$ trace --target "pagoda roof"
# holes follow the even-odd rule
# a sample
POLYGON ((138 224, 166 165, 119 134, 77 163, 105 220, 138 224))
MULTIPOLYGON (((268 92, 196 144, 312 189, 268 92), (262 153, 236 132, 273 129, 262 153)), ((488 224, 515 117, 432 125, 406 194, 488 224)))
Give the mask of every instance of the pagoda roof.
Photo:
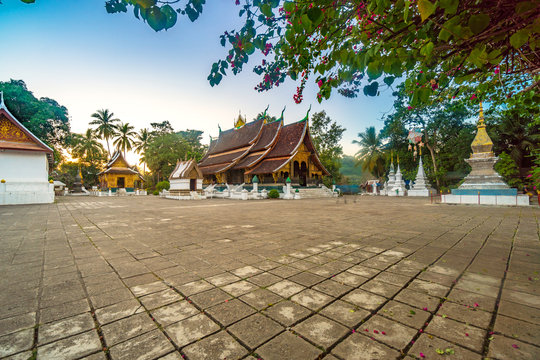
POLYGON ((240 128, 234 128, 220 132, 216 145, 212 148, 212 153, 219 153, 251 145, 256 142, 264 124, 263 118, 252 122, 248 123, 240 128))
POLYGON ((198 177, 202 178, 203 176, 202 172, 201 172, 196 163, 195 160, 192 159, 188 161, 178 161, 175 168, 172 172, 169 178, 169 180, 176 179, 186 179, 194 168, 197 173, 198 177))
POLYGON ((3 93, 0 93, 0 149, 21 150, 42 152, 46 153, 50 163, 54 162, 53 154, 53 150, 30 131, 20 122, 13 116, 6 106, 3 99, 3 93))
POLYGON ((109 161, 106 165, 106 169, 96 175, 100 175, 109 173, 120 174, 133 175, 137 175, 142 181, 143 179, 139 172, 131 168, 128 163, 123 156, 121 151, 116 150, 109 161))
POLYGON ((270 151, 272 146, 275 142, 280 132, 283 127, 283 122, 280 120, 264 125, 261 135, 255 145, 251 148, 249 153, 240 161, 234 166, 234 169, 241 169, 253 166, 259 161, 264 158, 269 151, 270 151))

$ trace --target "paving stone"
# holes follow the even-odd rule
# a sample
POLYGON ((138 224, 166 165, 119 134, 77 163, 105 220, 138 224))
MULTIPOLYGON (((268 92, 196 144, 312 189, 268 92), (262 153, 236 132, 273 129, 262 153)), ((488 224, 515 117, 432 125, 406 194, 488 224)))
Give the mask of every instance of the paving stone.
POLYGON ((419 331, 383 317, 376 315, 372 317, 358 328, 358 332, 373 338, 390 346, 401 350, 406 347, 417 333, 419 331))
POLYGON ((458 289, 453 288, 448 296, 448 300, 462 305, 473 307, 477 307, 482 310, 491 312, 494 310, 495 306, 496 299, 492 297, 487 296, 458 289), (476 303, 479 306, 475 306, 476 303))
POLYGON ((214 334, 183 349, 183 351, 189 358, 194 360, 221 359, 234 360, 239 359, 246 355, 249 352, 232 337, 224 331, 214 334))
POLYGON ((205 280, 214 285, 219 287, 225 285, 241 280, 241 278, 235 275, 228 273, 221 273, 223 274, 216 275, 205 279, 205 280))
POLYGON ((528 321, 538 325, 540 324, 540 309, 538 309, 516 303, 511 301, 501 300, 499 307, 499 313, 508 316, 522 320, 528 321))
POLYGON ((501 296, 501 299, 515 302, 538 309, 540 309, 540 296, 533 295, 526 293, 518 291, 513 291, 504 289, 501 296))
POLYGON ((490 297, 496 298, 499 293, 499 287, 494 287, 486 284, 471 280, 461 278, 456 284, 455 288, 467 291, 484 295, 490 297))
POLYGON ((436 359, 440 358, 442 359, 446 358, 460 360, 481 360, 482 356, 469 350, 454 344, 446 340, 426 334, 422 334, 417 340, 408 352, 409 355, 415 358, 421 358, 420 352, 425 356, 425 359, 436 359), (437 352, 437 350, 442 351, 447 351, 449 352, 442 355, 437 352))
POLYGON ((241 278, 246 278, 257 274, 262 272, 263 271, 252 266, 244 266, 246 267, 239 268, 231 271, 233 274, 241 278))
POLYGON ((368 280, 368 278, 361 276, 348 272, 343 272, 333 277, 332 280, 339 282, 343 284, 348 285, 353 287, 357 287, 364 283, 368 280))
POLYGON ((288 280, 283 280, 273 285, 268 287, 267 289, 285 298, 288 298, 297 293, 298 293, 304 289, 305 289, 305 287, 288 280))
POLYGON ((531 323, 510 318, 499 314, 496 319, 494 330, 497 333, 501 333, 505 335, 510 338, 515 338, 521 341, 532 343, 539 344, 540 325, 531 324, 531 323))
POLYGON ((78 358, 95 352, 101 350, 101 344, 98 335, 96 331, 89 331, 84 333, 69 337, 65 339, 42 346, 38 347, 37 352, 38 359, 48 360, 69 359, 78 358))
POLYGON ((220 329, 219 326, 202 313, 188 318, 168 326, 165 329, 177 346, 182 347, 202 338, 220 329))
POLYGON ((171 303, 176 302, 183 299, 178 293, 171 289, 165 290, 141 297, 139 299, 148 311, 171 303))
POLYGON ((414 328, 418 329, 422 328, 429 317, 430 313, 421 309, 416 308, 409 305, 405 304, 395 301, 389 301, 383 308, 379 310, 378 314, 380 315, 399 322, 414 328))
POLYGON ((87 331, 93 329, 95 326, 92 316, 88 312, 73 317, 41 325, 38 330, 38 345, 42 345, 63 338, 87 331))
POLYGON ((399 356, 399 352, 396 351, 365 336, 357 333, 353 333, 336 346, 331 352, 342 359, 353 360, 394 359, 399 356))
POLYGON ((318 310, 333 300, 334 298, 331 297, 315 290, 307 289, 291 297, 291 300, 301 305, 314 311, 318 310))
POLYGON ((3 360, 27 360, 32 358, 33 354, 33 352, 31 351, 27 351, 12 355, 6 358, 3 358, 3 360))
POLYGON ((216 288, 191 296, 190 299, 191 301, 198 306, 203 309, 207 308, 225 301, 226 300, 231 299, 231 296, 225 292, 217 288, 216 288))
POLYGON ((0 356, 2 357, 10 355, 30 349, 32 346, 34 338, 34 329, 32 328, 13 333, 6 335, 0 337, 0 356))
POLYGON ((224 326, 227 326, 252 314, 255 313, 255 310, 238 299, 234 299, 227 302, 222 303, 211 308, 207 309, 207 313, 215 319, 224 326))
POLYGON ((256 350, 256 353, 266 360, 299 359, 314 360, 318 358, 322 351, 299 337, 287 331, 286 331, 268 342, 256 350))
POLYGON ((265 289, 260 289, 244 295, 240 297, 240 299, 258 310, 264 309, 278 302, 283 299, 281 297, 265 289))
POLYGON ((107 358, 104 352, 98 352, 81 358, 81 360, 106 360, 107 358))
POLYGON ((134 297, 129 290, 125 288, 121 288, 123 289, 118 289, 96 295, 89 298, 95 308, 101 308, 110 305, 118 303, 122 301, 131 299, 134 297))
POLYGON ((179 352, 174 352, 169 354, 168 354, 158 358, 160 360, 179 360, 183 358, 179 352))
POLYGON ((180 292, 186 296, 190 296, 210 289, 214 286, 203 280, 197 280, 199 281, 190 282, 183 285, 177 287, 180 292))
POLYGON ((160 281, 156 281, 156 282, 140 285, 138 285, 131 287, 131 290, 135 296, 139 297, 145 295, 169 289, 167 285, 160 281))
POLYGON ((380 281, 374 280, 370 280, 362 285, 360 288, 369 292, 390 298, 391 297, 401 290, 401 287, 396 286, 391 284, 380 281))
POLYGON ((273 274, 266 272, 265 273, 259 274, 246 279, 250 282, 261 287, 266 287, 282 280, 281 278, 273 274))
POLYGON ((322 277, 308 272, 301 272, 303 273, 296 274, 288 278, 288 279, 306 287, 310 287, 325 280, 326 279, 322 277))
POLYGON ((494 340, 490 342, 489 346, 488 357, 495 359, 508 359, 531 360, 535 360, 540 358, 540 347, 530 345, 515 339, 502 336, 494 336, 494 340))
POLYGON ((461 345, 474 351, 481 352, 486 331, 470 325, 463 324, 447 318, 438 317, 434 317, 425 330, 425 332, 461 345))
POLYGON ((241 281, 237 282, 225 286, 221 288, 221 289, 235 297, 237 297, 252 291, 258 287, 244 280, 241 281))
POLYGON ((293 268, 289 266, 281 266, 268 271, 271 273, 282 278, 287 278, 301 272, 301 270, 293 268))
POLYGON ((173 346, 167 339, 162 332, 156 329, 157 330, 152 331, 119 344, 110 348, 111 358, 115 360, 129 360, 133 359, 144 360, 151 360, 174 350, 173 346))
POLYGON ((365 266, 359 265, 357 265, 347 269, 347 272, 367 278, 370 278, 375 276, 380 273, 380 270, 371 268, 365 266))
POLYGON ((34 312, 18 315, 0 320, 0 336, 19 331, 24 329, 33 327, 36 322, 36 313, 34 312))
POLYGON ((361 289, 356 289, 342 298, 342 300, 346 301, 353 304, 368 310, 374 310, 383 304, 387 299, 381 296, 373 294, 361 289))
POLYGON ((164 306, 160 308, 151 311, 152 316, 163 326, 166 326, 184 319, 199 313, 199 310, 192 305, 185 301, 179 302, 164 306))
POLYGON ((228 328, 237 338, 252 349, 254 349, 263 343, 276 335, 284 329, 283 327, 274 321, 260 314, 256 314, 244 319, 228 328))
POLYGON ((300 334, 317 345, 327 348, 331 346, 350 331, 348 328, 336 322, 322 316, 315 314, 292 328, 292 330, 300 334))
POLYGON ((409 289, 403 289, 393 298, 398 301, 417 308, 422 309, 426 308, 428 311, 433 312, 435 311, 440 303, 440 298, 435 297, 424 293, 420 293, 409 289))
POLYGON ((156 324, 151 319, 146 312, 128 317, 109 324, 102 327, 103 334, 108 346, 112 346, 129 339, 150 331, 156 328, 156 324))
POLYGON ((337 321, 341 323, 350 328, 353 328, 357 326, 361 323, 361 321, 371 314, 369 311, 362 309, 357 306, 339 300, 327 306, 320 311, 320 314, 324 315, 329 318, 337 321))
POLYGON ((95 314, 100 324, 103 325, 144 311, 144 307, 135 299, 132 299, 124 301, 95 310, 95 314))
POLYGON ((461 322, 467 323, 481 328, 487 329, 491 321, 492 313, 485 311, 481 310, 477 307, 473 306, 467 306, 461 305, 447 301, 440 308, 437 313, 437 316, 446 316, 452 319, 457 320, 461 322))
POLYGON ((311 311, 299 305, 287 300, 288 301, 283 301, 265 310, 264 313, 273 319, 285 326, 290 326, 296 323, 310 315, 311 311))

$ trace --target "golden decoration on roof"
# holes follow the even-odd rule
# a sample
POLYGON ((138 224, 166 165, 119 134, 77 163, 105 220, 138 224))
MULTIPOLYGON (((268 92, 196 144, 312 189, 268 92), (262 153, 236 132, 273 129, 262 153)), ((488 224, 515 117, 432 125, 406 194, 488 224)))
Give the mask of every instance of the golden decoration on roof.
POLYGON ((0 118, 0 140, 13 142, 32 143, 33 141, 18 127, 9 120, 9 119, 2 115, 0 118))

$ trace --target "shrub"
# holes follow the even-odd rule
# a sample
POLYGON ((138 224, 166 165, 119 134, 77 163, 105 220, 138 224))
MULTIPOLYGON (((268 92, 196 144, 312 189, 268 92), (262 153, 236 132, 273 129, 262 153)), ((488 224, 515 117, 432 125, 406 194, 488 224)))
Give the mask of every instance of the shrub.
POLYGON ((279 191, 276 189, 271 189, 268 193, 268 197, 272 199, 279 198, 279 191))
POLYGON ((161 181, 156 184, 155 190, 159 192, 158 193, 165 189, 165 190, 169 190, 170 186, 170 183, 167 181, 161 181))

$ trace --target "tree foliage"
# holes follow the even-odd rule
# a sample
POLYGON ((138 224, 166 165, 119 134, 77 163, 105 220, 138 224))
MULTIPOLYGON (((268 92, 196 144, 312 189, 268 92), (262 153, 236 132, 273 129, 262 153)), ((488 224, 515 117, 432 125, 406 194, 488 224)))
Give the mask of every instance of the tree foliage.
POLYGON ((100 137, 106 141, 108 155, 111 156, 111 153, 109 143, 109 139, 113 138, 116 134, 118 129, 118 124, 117 124, 120 120, 114 117, 114 113, 107 109, 101 109, 92 114, 91 117, 94 119, 88 124, 93 125, 97 125, 95 130, 100 137))
POLYGON ((72 133, 69 142, 69 147, 71 150, 71 156, 80 160, 80 162, 90 165, 95 165, 98 169, 107 159, 107 152, 99 141, 99 139, 94 130, 88 128, 87 131, 83 134, 72 133))
MULTIPOLYGON (((331 0, 308 1, 252 0, 236 0, 243 26, 238 30, 226 31, 221 37, 221 45, 229 47, 227 56, 213 64, 208 80, 212 86, 218 84, 229 71, 237 75, 257 50, 266 56, 262 63, 253 68, 263 79, 255 88, 259 91, 264 91, 280 84, 287 78, 300 81, 295 100, 300 103, 306 81, 310 78, 319 85, 318 100, 327 99, 335 88, 344 96, 354 97, 360 92, 368 96, 377 96, 382 88, 391 86, 397 77, 404 77, 411 106, 427 104, 454 96, 471 96, 503 102, 516 94, 533 104, 540 100, 534 89, 538 90, 540 63, 540 20, 538 4, 534 1, 466 0, 396 0, 339 1, 331 0)), ((202 14, 205 0, 108 0, 105 5, 108 12, 125 12, 132 6, 135 16, 145 21, 156 31, 173 27, 177 20, 177 13, 187 16, 193 22, 202 14)))
POLYGON ((32 92, 28 90, 27 86, 23 80, 14 80, 12 79, 8 82, 0 82, 0 89, 4 94, 4 102, 9 111, 29 130, 37 137, 55 150, 55 158, 58 162, 61 159, 60 148, 66 146, 68 138, 70 134, 70 126, 67 108, 61 105, 56 101, 46 97, 36 98, 32 92))
POLYGON ((113 144, 119 151, 123 151, 124 158, 126 156, 126 152, 132 149, 134 142, 134 137, 138 134, 134 131, 134 127, 127 123, 121 123, 117 125, 115 137, 113 144))
POLYGON ((365 132, 358 134, 359 140, 353 140, 353 143, 359 145, 360 149, 356 154, 357 164, 362 166, 362 170, 370 173, 377 178, 381 178, 385 172, 385 149, 383 143, 383 138, 381 134, 377 134, 375 127, 368 127, 365 132))
POLYGON ((346 129, 340 126, 327 115, 325 111, 321 111, 313 114, 310 126, 310 131, 314 145, 317 151, 322 164, 330 173, 332 178, 337 182, 341 179, 340 169, 341 165, 341 157, 343 154, 343 149, 340 143, 343 134, 346 129))

